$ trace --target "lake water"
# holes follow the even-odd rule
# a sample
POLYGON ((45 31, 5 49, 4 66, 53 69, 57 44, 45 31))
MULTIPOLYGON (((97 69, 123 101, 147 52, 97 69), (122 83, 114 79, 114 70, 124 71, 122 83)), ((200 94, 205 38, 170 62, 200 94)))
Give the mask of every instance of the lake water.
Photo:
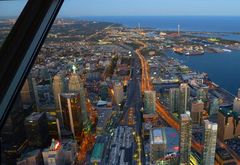
MULTIPOLYGON (((178 23, 181 27, 181 31, 206 32, 217 32, 214 37, 221 37, 227 39, 237 40, 240 41, 240 34, 231 34, 234 32, 240 32, 240 17, 218 16, 217 17, 213 16, 144 16, 140 17, 138 16, 128 17, 124 16, 120 17, 113 16, 115 17, 80 17, 79 19, 91 20, 96 21, 104 21, 108 22, 119 23, 125 26, 130 27, 137 27, 139 23, 143 27, 155 28, 155 29, 176 31, 178 23)), ((234 94, 236 94, 237 90, 240 86, 240 51, 234 51, 230 53, 207 53, 201 56, 184 56, 173 53, 168 53, 169 56, 180 60, 194 70, 208 73, 210 79, 229 91, 234 94)))

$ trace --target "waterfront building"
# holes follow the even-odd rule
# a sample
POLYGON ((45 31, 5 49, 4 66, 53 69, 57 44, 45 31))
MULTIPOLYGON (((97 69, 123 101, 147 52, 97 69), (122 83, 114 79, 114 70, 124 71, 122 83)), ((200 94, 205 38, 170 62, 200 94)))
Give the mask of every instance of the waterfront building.
POLYGON ((26 135, 27 135, 28 144, 31 146, 36 147, 43 147, 48 144, 49 140, 48 127, 48 123, 47 119, 46 114, 45 112, 33 112, 32 114, 25 118, 25 123, 24 121, 26 135))
POLYGON ((156 110, 156 91, 144 91, 144 97, 143 101, 144 105, 144 113, 147 114, 155 114, 156 110))
POLYGON ((231 139, 237 136, 240 136, 240 115, 236 112, 233 111, 229 109, 220 109, 217 115, 218 131, 218 138, 222 141, 229 139, 231 139))
POLYGON ((214 165, 215 152, 216 148, 217 138, 217 133, 218 127, 217 123, 213 123, 208 120, 204 120, 204 132, 203 149, 203 165, 214 165))
POLYGON ((115 103, 118 105, 122 103, 120 102, 122 102, 124 98, 124 94, 123 87, 122 83, 118 82, 116 83, 115 83, 113 87, 114 93, 114 97, 115 103))
POLYGON ((179 114, 183 114, 187 112, 185 111, 190 111, 190 88, 188 84, 186 83, 182 83, 179 88, 180 90, 180 105, 179 114))
POLYGON ((240 98, 238 97, 237 96, 234 100, 233 105, 233 111, 234 111, 240 114, 240 98))
POLYGON ((211 100, 209 108, 209 113, 210 115, 217 114, 220 107, 219 103, 219 99, 217 98, 213 98, 215 99, 211 100))
POLYGON ((184 164, 189 165, 190 163, 191 146, 192 132, 192 122, 190 116, 186 114, 181 114, 180 117, 180 150, 180 164, 184 164))
POLYGON ((60 96, 60 109, 62 114, 63 122, 64 126, 70 130, 72 130, 71 131, 73 135, 76 140, 80 140, 81 138, 82 131, 83 127, 83 124, 81 112, 80 94, 76 93, 62 93, 60 96))
POLYGON ((170 112, 179 112, 179 111, 180 105, 179 107, 180 101, 180 92, 179 88, 170 88, 169 93, 169 106, 170 112))
POLYGON ((191 107, 191 115, 192 123, 195 124, 201 124, 203 111, 204 111, 204 103, 200 100, 196 101, 191 103, 192 106, 191 107))

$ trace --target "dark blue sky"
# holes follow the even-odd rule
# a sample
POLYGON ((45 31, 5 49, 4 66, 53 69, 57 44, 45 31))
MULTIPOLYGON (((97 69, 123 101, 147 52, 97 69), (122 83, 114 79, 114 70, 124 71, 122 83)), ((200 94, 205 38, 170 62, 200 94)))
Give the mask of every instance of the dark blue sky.
MULTIPOLYGON (((138 15, 142 16, 155 15, 153 16, 164 15, 214 15, 236 15, 240 16, 240 0, 65 0, 64 4, 60 12, 60 16, 74 16, 72 17, 81 16, 134 16, 138 15)), ((0 16, 16 16, 21 11, 23 7, 26 2, 25 0, 20 0, 16 1, 0 1, 0 16)))

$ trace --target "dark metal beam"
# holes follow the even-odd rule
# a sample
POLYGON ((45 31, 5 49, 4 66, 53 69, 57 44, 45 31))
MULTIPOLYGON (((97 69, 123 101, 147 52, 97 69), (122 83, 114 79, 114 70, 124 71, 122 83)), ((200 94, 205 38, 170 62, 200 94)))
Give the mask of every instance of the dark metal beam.
POLYGON ((12 104, 13 104, 16 96, 20 90, 30 70, 33 65, 39 51, 59 11, 61 7, 64 0, 28 0, 28 1, 22 12, 16 22, 8 36, 2 46, 0 50, 0 127, 1 129, 7 117, 12 104))

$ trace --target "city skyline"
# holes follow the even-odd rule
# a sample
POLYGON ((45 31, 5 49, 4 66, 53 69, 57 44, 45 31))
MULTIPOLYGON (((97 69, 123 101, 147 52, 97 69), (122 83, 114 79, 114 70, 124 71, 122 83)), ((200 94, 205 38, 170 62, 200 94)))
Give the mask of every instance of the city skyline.
MULTIPOLYGON (((200 1, 182 0, 172 0, 171 2, 167 1, 152 0, 151 3, 145 2, 144 0, 140 0, 126 1, 128 0, 114 1, 106 0, 100 3, 96 0, 84 1, 69 0, 64 2, 63 6, 60 11, 58 17, 67 17, 90 16, 240 16, 238 6, 240 6, 240 2, 236 0, 232 0, 231 3, 227 2, 223 0, 216 0, 210 1, 204 0, 200 1)), ((0 1, 0 17, 13 17, 18 16, 26 3, 26 1, 23 0, 19 1, 0 1)))

